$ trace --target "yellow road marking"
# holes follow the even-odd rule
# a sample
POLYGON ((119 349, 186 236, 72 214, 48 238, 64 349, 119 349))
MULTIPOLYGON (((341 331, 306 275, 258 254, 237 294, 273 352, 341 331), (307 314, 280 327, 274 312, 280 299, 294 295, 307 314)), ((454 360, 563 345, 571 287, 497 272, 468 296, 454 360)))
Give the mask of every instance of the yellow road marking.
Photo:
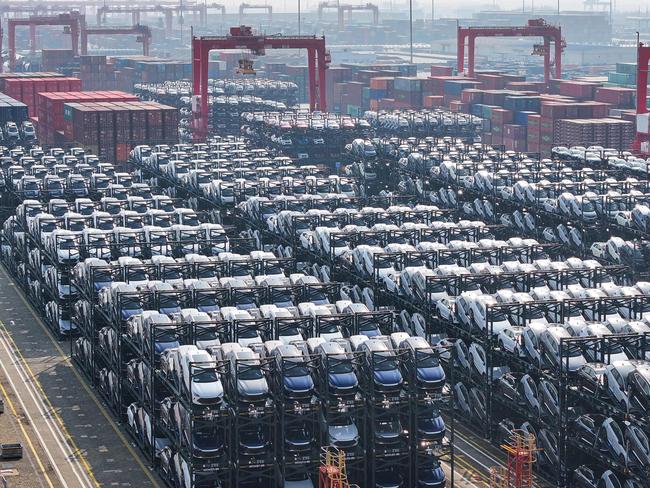
MULTIPOLYGON (((47 326, 43 323, 38 314, 24 296, 22 289, 12 280, 16 287, 18 295, 22 301, 31 312, 36 321, 46 334, 57 350, 63 362, 67 364, 84 389, 93 401, 98 409, 109 423, 120 440, 141 469, 149 479, 153 486, 159 486, 157 481, 130 444, 118 426, 107 411, 101 404, 94 393, 89 387, 86 382, 81 376, 74 365, 72 365, 69 358, 62 350, 58 342, 53 336, 47 326)), ((102 487, 97 481, 92 471, 85 458, 72 439, 69 435, 58 414, 53 408, 42 388, 27 365, 26 365, 36 383, 39 387, 50 407, 55 414, 62 428, 71 441, 73 448, 79 452, 84 466, 97 488, 102 487)), ((22 355, 15 345, 14 339, 9 336, 19 354, 22 359, 22 355)), ((4 267, 2 267, 3 274, 8 277, 4 267)), ((4 324, 0 321, 3 328, 8 332, 4 324)), ((23 357, 23 362, 26 363, 23 357)))
POLYGON ((6 400, 20 428, 25 439, 31 450, 42 473, 46 480, 49 487, 54 488, 54 486, 48 474, 47 473, 39 455, 36 450, 18 415, 17 411, 4 386, 0 382, 0 391, 6 400))

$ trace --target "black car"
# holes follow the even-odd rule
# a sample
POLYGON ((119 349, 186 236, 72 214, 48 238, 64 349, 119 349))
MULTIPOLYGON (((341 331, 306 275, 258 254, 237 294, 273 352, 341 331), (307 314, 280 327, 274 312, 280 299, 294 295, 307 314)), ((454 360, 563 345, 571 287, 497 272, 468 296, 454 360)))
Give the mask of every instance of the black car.
POLYGON ((515 373, 509 372, 504 374, 497 380, 496 385, 499 395, 508 400, 512 402, 518 402, 518 394, 517 389, 521 376, 515 373))
POLYGON ((577 373, 583 392, 593 396, 598 396, 604 393, 605 372, 607 365, 603 363, 587 363, 578 369, 577 373))
POLYGON ((595 472, 590 468, 584 465, 582 465, 575 469, 573 473, 573 486, 576 488, 596 488, 597 486, 598 478, 595 472))
POLYGON ((638 426, 626 421, 625 423, 625 431, 624 435, 629 455, 630 464, 637 464, 646 469, 650 464, 650 441, 644 431, 638 426))
POLYGON ((573 431, 574 439, 579 442, 587 445, 591 447, 595 446, 598 435, 598 432, 602 423, 605 419, 605 415, 593 414, 586 414, 578 417, 573 424, 573 431))

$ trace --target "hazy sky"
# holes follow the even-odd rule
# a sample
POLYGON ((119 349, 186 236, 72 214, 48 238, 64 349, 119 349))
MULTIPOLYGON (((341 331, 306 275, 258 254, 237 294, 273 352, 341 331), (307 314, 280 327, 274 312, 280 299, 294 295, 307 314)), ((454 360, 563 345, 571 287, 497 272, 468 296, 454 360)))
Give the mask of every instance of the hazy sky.
MULTIPOLYGON (((497 0, 493 1, 477 0, 468 0, 461 2, 457 0, 435 0, 436 17, 454 17, 463 14, 459 11, 464 11, 464 15, 468 15, 468 12, 497 8, 504 10, 522 10, 522 0, 497 0)), ((386 14, 390 13, 391 8, 396 12, 404 13, 408 8, 408 0, 370 0, 378 5, 386 14)), ((557 10, 557 0, 524 0, 526 11, 545 9, 557 10)), ((628 12, 637 12, 641 3, 636 0, 614 0, 615 11, 628 12)), ((266 4, 272 5, 278 11, 295 11, 297 7, 297 0, 266 0, 266 4)), ((560 10, 584 10, 583 0, 560 0, 560 10)), ((431 0, 413 0, 414 8, 431 12, 431 0)), ((315 10, 320 0, 301 0, 301 7, 303 11, 315 10)), ((349 3, 365 3, 366 0, 346 2, 349 3)), ((645 3, 641 8, 645 11, 645 3)))

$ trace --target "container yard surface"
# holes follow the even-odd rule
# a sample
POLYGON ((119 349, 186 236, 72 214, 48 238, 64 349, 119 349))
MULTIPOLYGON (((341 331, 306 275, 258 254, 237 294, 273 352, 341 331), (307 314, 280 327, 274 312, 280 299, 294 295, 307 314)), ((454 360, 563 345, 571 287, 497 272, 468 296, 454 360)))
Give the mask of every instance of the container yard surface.
POLYGON ((0 306, 3 312, 0 318, 0 389, 5 400, 5 412, 0 418, 0 442, 22 442, 24 456, 22 461, 0 462, 0 476, 5 471, 8 486, 25 488, 42 487, 56 488, 60 486, 77 487, 115 486, 124 487, 151 487, 162 485, 143 463, 123 431, 111 418, 95 395, 68 359, 69 344, 55 340, 3 268, 0 268, 0 306))

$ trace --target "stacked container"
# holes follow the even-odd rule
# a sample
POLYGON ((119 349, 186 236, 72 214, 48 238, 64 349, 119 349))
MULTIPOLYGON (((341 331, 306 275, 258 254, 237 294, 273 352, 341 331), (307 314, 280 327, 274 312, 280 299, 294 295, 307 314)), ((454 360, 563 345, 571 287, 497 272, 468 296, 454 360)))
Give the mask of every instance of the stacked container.
POLYGON ((78 103, 89 102, 115 102, 138 101, 137 97, 124 92, 116 91, 90 91, 86 92, 72 91, 64 91, 60 92, 40 93, 38 96, 38 106, 39 108, 37 120, 39 128, 39 136, 42 142, 48 144, 53 144, 60 140, 61 134, 64 130, 64 104, 74 102, 78 103))
POLYGON ((6 122, 12 121, 18 123, 19 123, 28 119, 28 110, 25 104, 12 98, 5 94, 0 93, 0 126, 4 126, 6 122))
POLYGON ((30 116, 37 116, 39 105, 38 94, 48 92, 73 91, 80 91, 82 87, 82 82, 78 78, 66 77, 54 77, 32 78, 20 77, 22 78, 5 78, 3 91, 9 96, 26 104, 27 105, 30 116))
POLYGON ((97 154, 103 159, 110 162, 125 162, 132 147, 141 144, 174 144, 178 142, 178 127, 179 117, 177 109, 154 102, 91 102, 87 103, 65 103, 64 108, 64 137, 66 142, 80 145, 97 154))

